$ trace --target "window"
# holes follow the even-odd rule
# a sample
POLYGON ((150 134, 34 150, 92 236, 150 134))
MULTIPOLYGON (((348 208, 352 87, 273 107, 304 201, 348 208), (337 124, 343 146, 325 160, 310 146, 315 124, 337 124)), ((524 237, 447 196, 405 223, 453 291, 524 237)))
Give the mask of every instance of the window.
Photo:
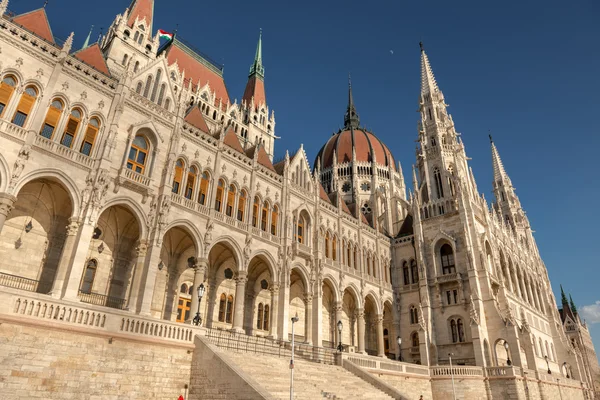
POLYGON ((334 235, 332 239, 332 257, 333 261, 336 261, 337 259, 337 237, 334 235))
POLYGON ((178 301, 178 305, 176 322, 183 322, 189 319, 190 313, 191 303, 191 299, 184 298, 180 297, 178 301))
POLYGON ((266 232, 267 230, 267 220, 270 206, 269 205, 266 201, 263 203, 263 207, 261 213, 261 229, 266 232))
POLYGON ((83 275, 83 279, 81 285, 80 291, 87 294, 91 293, 96 272, 97 268, 97 261, 92 259, 88 261, 83 275))
POLYGON ((259 303, 257 315, 257 329, 258 329, 262 330, 263 328, 264 308, 263 303, 259 303))
POLYGON ((100 127, 100 123, 98 119, 94 117, 95 118, 91 118, 86 129, 85 135, 80 148, 80 152, 85 155, 90 156, 100 127))
MULTIPOLYGON (((136 61, 135 65, 134 66, 134 73, 138 72, 140 63, 138 62, 140 61, 136 61)), ((141 92, 141 86, 140 88, 140 94, 141 92)))
POLYGON ((182 182, 183 177, 184 165, 183 161, 180 159, 178 159, 175 166, 175 170, 172 187, 172 192, 178 194, 180 190, 182 182))
POLYGON ((464 326, 461 318, 454 318, 450 320, 450 328, 452 340, 453 343, 461 343, 466 341, 465 338, 464 326))
POLYGON ((411 260, 411 266, 412 282, 413 284, 419 282, 419 276, 418 271, 417 264, 415 260, 411 260))
POLYGON ((269 330, 270 315, 269 313, 270 309, 269 305, 265 305, 264 309, 263 328, 265 330, 269 330))
POLYGON ((21 127, 24 127, 28 116, 30 113, 36 100, 38 95, 37 91, 34 87, 30 86, 25 89, 22 95, 17 107, 16 111, 13 117, 12 123, 21 127))
POLYGON ((296 239, 298 243, 303 244, 305 243, 305 220, 303 216, 300 216, 298 219, 296 233, 296 239))
POLYGON ((222 206, 224 191, 225 184, 223 180, 219 178, 215 202, 215 209, 218 213, 222 211, 222 206))
POLYGON ((419 347, 419 337, 417 332, 413 332, 411 335, 411 346, 414 347, 419 347))
POLYGON ((166 84, 163 83, 161 86, 157 103, 158 105, 162 105, 163 103, 164 95, 166 88, 166 84))
POLYGON ((136 136, 131 145, 129 154, 127 162, 127 168, 132 170, 143 175, 147 159, 148 149, 148 144, 146 139, 142 136, 136 136))
POLYGON ((346 249, 347 256, 346 254, 346 265, 349 266, 350 266, 351 260, 351 245, 349 242, 346 249))
POLYGON ((413 305, 411 305, 410 308, 410 323, 413 324, 417 324, 418 322, 418 312, 417 308, 413 305))
POLYGON ((14 91, 17 81, 13 76, 6 76, 0 84, 0 117, 2 116, 5 109, 8 105, 14 91))
POLYGON ((136 92, 137 94, 141 94, 143 86, 142 82, 138 82, 136 86, 136 92))
POLYGON ((234 185, 230 185, 229 188, 227 196, 226 209, 226 215, 230 217, 233 215, 234 204, 235 200, 236 192, 236 188, 234 185))
POLYGON ((353 259, 354 264, 354 269, 357 269, 358 267, 357 259, 358 261, 357 249, 355 245, 353 252, 354 250, 353 259))
MULTIPOLYGON (((171 102, 170 98, 167 98, 164 103, 164 107, 166 110, 170 110, 170 102, 171 102)), ((176 90, 176 87, 175 88, 176 90)))
POLYGON ((240 195, 238 201, 237 218, 240 222, 244 220, 247 195, 245 190, 241 190, 240 195))
POLYGON ((258 196, 256 196, 254 201, 253 208, 252 225, 253 227, 257 227, 258 225, 258 216, 260 204, 260 200, 259 200, 258 196))
POLYGON ((188 285, 185 283, 183 283, 180 288, 180 292, 184 294, 187 294, 188 290, 188 285))
POLYGON ((458 336, 456 322, 453 318, 450 323, 451 333, 452 338, 452 342, 454 343, 458 342, 458 336))
POLYGON ((442 182, 440 172, 437 168, 434 168, 434 178, 436 186, 437 194, 438 198, 443 198, 444 196, 442 182))
POLYGON ((453 251, 449 244, 445 244, 441 247, 440 251, 442 267, 442 271, 444 275, 446 274, 455 273, 455 265, 453 251))
POLYGON ((457 321, 457 325, 458 331, 459 341, 462 342, 460 343, 465 342, 465 335, 464 328, 463 324, 462 319, 459 318, 457 321))
POLYGON ((404 285, 408 285, 410 284, 410 280, 408 263, 405 261, 403 264, 403 275, 404 285))
POLYGON ((278 218, 279 210, 278 212, 278 208, 275 204, 271 213, 271 233, 272 235, 276 235, 277 231, 278 218))
POLYGON ((52 139, 53 134, 61 116, 64 105, 61 101, 57 99, 52 102, 47 112, 45 120, 41 130, 40 135, 48 139, 52 139))
POLYGON ((207 201, 207 197, 209 184, 210 180, 210 175, 205 171, 202 175, 200 183, 200 190, 199 194, 198 201, 201 205, 206 205, 207 201))
POLYGON ((123 57, 122 64, 124 67, 127 63, 128 59, 128 55, 126 53, 123 57))
POLYGON ((147 98, 149 96, 153 80, 151 75, 150 74, 147 78, 146 83, 144 90, 143 96, 147 98))
POLYGON ((68 119, 65 130, 61 139, 61 144, 66 147, 71 148, 73 144, 76 135, 78 131, 81 120, 82 114, 79 109, 73 109, 68 119))
POLYGON ((454 290, 450 290, 446 291, 446 300, 447 300, 446 304, 448 305, 457 304, 458 302, 458 290, 456 289, 452 289, 454 290))
POLYGON ((326 232, 324 245, 325 247, 325 256, 326 258, 330 258, 330 237, 329 232, 326 232))
POLYGON ((156 78, 153 86, 151 95, 150 100, 154 102, 156 99, 157 94, 158 90, 158 87, 160 83, 162 72, 161 68, 160 70, 159 68, 156 75, 156 78))
POLYGON ((234 298, 231 294, 227 298, 227 304, 226 309, 225 322, 230 323, 232 322, 233 312, 234 302, 233 304, 234 298))
POLYGON ((186 183, 185 194, 184 194, 186 198, 191 200, 193 196, 196 178, 197 178, 197 171, 196 167, 193 166, 189 168, 186 183))
POLYGON ((222 293, 220 297, 219 306, 218 322, 225 322, 225 315, 227 299, 225 293, 222 293))

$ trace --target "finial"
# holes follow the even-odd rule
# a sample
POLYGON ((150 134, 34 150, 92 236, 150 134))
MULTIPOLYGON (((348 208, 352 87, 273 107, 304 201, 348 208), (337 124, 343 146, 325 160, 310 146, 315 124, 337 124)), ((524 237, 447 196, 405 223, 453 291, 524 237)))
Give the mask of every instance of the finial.
POLYGON ((178 24, 177 22, 176 27, 173 32, 173 37, 177 34, 179 25, 179 22, 178 24))
POLYGON ((490 132, 488 135, 489 136, 490 144, 493 144, 494 143, 493 140, 491 133, 491 131, 487 131, 490 132))
POLYGON ((0 3, 0 17, 5 13, 8 7, 8 4, 9 0, 1 0, 0 3))
POLYGON ((95 25, 91 25, 90 31, 89 32, 83 44, 81 49, 87 48, 89 45, 89 43, 94 26, 95 25))
POLYGON ((65 41, 62 48, 62 52, 66 54, 69 54, 71 50, 73 42, 74 36, 74 32, 71 32, 71 33, 65 41))
POLYGON ((422 52, 424 52, 424 46, 422 41, 419 42, 420 50, 422 52))
POLYGON ((49 0, 45 0, 43 7, 44 8, 46 8, 47 4, 48 4, 49 0))

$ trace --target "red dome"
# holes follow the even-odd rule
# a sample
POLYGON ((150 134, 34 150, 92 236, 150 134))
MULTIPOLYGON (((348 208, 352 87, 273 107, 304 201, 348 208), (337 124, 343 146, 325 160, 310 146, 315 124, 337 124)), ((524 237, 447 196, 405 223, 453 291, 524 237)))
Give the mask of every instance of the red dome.
POLYGON ((320 166, 321 170, 327 169, 333 165, 333 160, 334 150, 337 158, 336 162, 339 164, 352 161, 353 147, 356 153, 356 158, 358 162, 372 162, 374 154, 376 164, 387 167, 391 166, 395 172, 396 171, 393 157, 388 147, 373 134, 361 128, 354 128, 341 131, 331 137, 325 145, 320 150, 315 161, 315 169, 320 158, 320 166))

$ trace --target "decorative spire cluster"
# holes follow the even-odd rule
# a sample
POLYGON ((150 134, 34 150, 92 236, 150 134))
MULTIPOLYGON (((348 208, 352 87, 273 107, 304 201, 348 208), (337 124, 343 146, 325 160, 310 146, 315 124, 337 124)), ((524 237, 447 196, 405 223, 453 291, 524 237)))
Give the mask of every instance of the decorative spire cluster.
POLYGON ((349 87, 348 98, 348 105, 346 113, 344 117, 344 129, 357 129, 360 124, 360 120, 355 108, 353 101, 351 79, 350 74, 348 83, 349 87))
POLYGON ((420 43, 421 53, 421 95, 439 92, 439 89, 436 81, 428 58, 423 46, 422 42, 420 43))

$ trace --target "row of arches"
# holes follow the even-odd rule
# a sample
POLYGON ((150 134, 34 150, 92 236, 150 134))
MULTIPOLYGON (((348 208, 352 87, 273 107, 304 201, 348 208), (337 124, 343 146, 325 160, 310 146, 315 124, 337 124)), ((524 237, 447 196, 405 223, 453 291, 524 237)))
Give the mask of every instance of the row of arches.
POLYGON ((168 97, 169 85, 166 79, 163 83, 163 70, 159 68, 154 76, 152 73, 147 75, 145 82, 141 81, 137 82, 135 91, 138 94, 159 105, 164 107, 166 110, 170 111, 171 105, 171 99, 168 97))

